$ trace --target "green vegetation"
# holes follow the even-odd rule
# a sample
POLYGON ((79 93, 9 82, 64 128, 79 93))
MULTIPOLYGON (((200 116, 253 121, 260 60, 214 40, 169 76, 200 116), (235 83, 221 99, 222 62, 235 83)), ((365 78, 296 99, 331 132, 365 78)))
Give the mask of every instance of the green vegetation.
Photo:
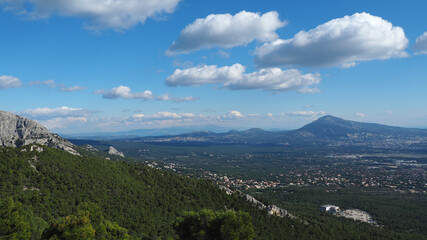
POLYGON ((104 219, 103 214, 98 206, 92 203, 86 203, 79 205, 77 214, 67 216, 58 220, 51 224, 51 226, 44 231, 42 239, 54 239, 73 240, 77 239, 116 240, 128 240, 130 237, 127 230, 121 227, 117 224, 104 219))
POLYGON ((12 198, 6 198, 0 202, 0 239, 29 239, 31 236, 31 228, 29 216, 25 212, 22 206, 19 202, 15 203, 12 198))
POLYGON ((323 221, 335 222, 334 225, 340 224, 343 219, 335 217, 330 214, 323 214, 318 210, 321 205, 327 204, 331 204, 339 206, 343 209, 355 208, 363 210, 373 215, 373 217, 383 228, 405 233, 416 238, 422 239, 427 237, 427 227, 425 224, 427 221, 427 199, 424 195, 414 194, 397 194, 391 190, 376 190, 362 191, 355 189, 344 189, 334 190, 321 187, 316 188, 313 187, 309 188, 299 188, 271 189, 252 191, 248 192, 259 199, 266 199, 270 202, 286 209, 310 222, 323 221))
MULTIPOLYGON (((10 196, 14 202, 21 202, 28 212, 33 212, 35 217, 43 219, 45 229, 48 225, 66 223, 66 215, 84 225, 86 216, 78 210, 82 202, 91 202, 97 205, 103 213, 104 218, 127 229, 132 237, 150 239, 158 237, 164 239, 169 237, 177 238, 174 228, 175 219, 187 211, 198 211, 205 208, 217 211, 229 209, 248 212, 252 218, 256 239, 272 239, 279 235, 287 235, 291 237, 304 231, 288 232, 281 228, 276 229, 277 225, 290 227, 294 225, 303 228, 301 223, 287 219, 278 219, 270 216, 264 211, 260 211, 238 196, 230 196, 215 186, 211 181, 194 179, 146 167, 145 165, 111 161, 94 157, 79 157, 57 150, 44 147, 44 151, 40 153, 35 151, 23 151, 19 148, 0 148, 0 200, 10 196)), ((92 228, 96 228, 91 221, 92 228)))
POLYGON ((228 195, 217 187, 211 181, 191 178, 148 167, 142 164, 111 161, 89 155, 75 156, 62 151, 43 147, 43 152, 29 151, 29 147, 20 148, 0 148, 0 199, 8 199, 2 201, 2 209, 8 209, 1 212, 1 224, 0 239, 40 239, 43 233, 45 238, 60 239, 74 239, 78 236, 90 239, 115 239, 125 239, 129 236, 136 239, 178 239, 181 234, 185 234, 185 224, 190 223, 188 219, 207 218, 216 223, 215 227, 208 225, 198 224, 193 233, 215 229, 227 233, 233 238, 237 232, 251 238, 251 234, 248 213, 253 227, 254 239, 369 239, 373 238, 384 239, 421 239, 419 234, 404 234, 344 219, 337 220, 331 216, 307 219, 308 224, 304 224, 301 220, 275 217, 269 216, 266 211, 261 211, 242 198, 236 195, 228 195))
POLYGON ((179 217, 177 220, 176 227, 180 239, 197 240, 252 240, 254 236, 254 232, 250 215, 243 212, 225 211, 212 212, 214 211, 205 209, 199 212, 186 212, 183 217, 179 217))

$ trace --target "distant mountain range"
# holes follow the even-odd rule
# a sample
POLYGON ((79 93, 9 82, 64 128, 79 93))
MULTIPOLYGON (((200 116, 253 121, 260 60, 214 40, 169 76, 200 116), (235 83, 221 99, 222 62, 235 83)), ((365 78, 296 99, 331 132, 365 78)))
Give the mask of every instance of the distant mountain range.
POLYGON ((137 137, 148 136, 157 136, 174 135, 197 131, 202 131, 223 132, 229 131, 231 128, 222 127, 213 125, 206 125, 202 126, 198 126, 178 127, 164 128, 142 129, 136 129, 127 131, 113 132, 97 132, 87 133, 65 134, 60 135, 68 139, 76 139, 99 140, 110 140, 125 139, 137 137))
MULTIPOLYGON (((207 131, 200 131, 175 135, 167 133, 161 136, 135 137, 142 133, 150 133, 143 130, 128 132, 133 134, 125 135, 117 135, 116 139, 123 141, 154 143, 185 144, 237 144, 260 145, 273 145, 297 147, 315 146, 322 147, 357 146, 361 147, 395 149, 427 149, 427 129, 422 129, 395 127, 371 123, 364 123, 346 120, 328 115, 320 118, 313 122, 295 130, 283 131, 266 131, 258 128, 254 128, 243 131, 232 130, 227 132, 219 133, 207 131)), ((55 148, 61 149, 77 155, 73 144, 53 133, 43 126, 34 121, 9 112, 0 111, 0 146, 18 146, 36 143, 55 148)), ((107 140, 107 137, 103 138, 99 136, 99 140, 107 140)), ((84 135, 79 139, 85 139, 84 135)), ((183 127, 181 131, 186 130, 183 127)))
POLYGON ((346 120, 329 115, 320 118, 315 121, 296 130, 284 131, 266 131, 261 129, 255 128, 243 131, 238 131, 234 130, 224 133, 217 133, 206 131, 202 131, 176 135, 157 136, 145 137, 131 138, 126 141, 132 141, 152 143, 171 143, 200 144, 243 144, 266 145, 305 146, 358 146, 374 148, 398 148, 427 149, 427 130, 410 128, 395 127, 371 123, 365 123, 346 120))

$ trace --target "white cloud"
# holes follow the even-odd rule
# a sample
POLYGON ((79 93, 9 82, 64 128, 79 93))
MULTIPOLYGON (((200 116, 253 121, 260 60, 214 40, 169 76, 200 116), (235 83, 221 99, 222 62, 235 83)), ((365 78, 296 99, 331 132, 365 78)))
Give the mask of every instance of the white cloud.
POLYGON ((169 93, 167 93, 156 97, 156 100, 161 101, 170 101, 178 103, 185 102, 189 102, 196 101, 200 98, 191 96, 184 97, 180 97, 172 96, 171 97, 169 93))
POLYGON ((323 115, 327 114, 323 111, 317 111, 319 112, 310 111, 290 111, 292 112, 287 112, 283 115, 299 117, 313 117, 323 115))
POLYGON ((143 92, 132 93, 130 88, 126 86, 117 86, 119 87, 115 87, 109 91, 103 93, 103 97, 109 99, 115 99, 119 98, 130 99, 140 99, 149 100, 153 99, 153 95, 152 92, 147 90, 143 92))
POLYGON ((180 0, 53 0, 0 0, 0 3, 6 3, 6 10, 14 10, 18 13, 23 14, 35 19, 43 18, 47 18, 53 15, 57 15, 69 17, 77 17, 82 18, 86 21, 85 28, 92 30, 112 29, 119 30, 128 29, 139 23, 144 23, 146 19, 163 13, 173 13, 180 0))
POLYGON ((283 70, 279 68, 266 68, 253 73, 245 74, 239 79, 229 81, 224 84, 224 87, 234 90, 249 89, 260 89, 274 91, 281 91, 294 90, 301 89, 298 91, 303 91, 313 93, 314 90, 301 90, 304 89, 310 89, 307 87, 320 83, 320 74, 303 74, 299 71, 295 69, 283 70))
POLYGON ((194 64, 194 63, 190 61, 181 61, 177 59, 174 59, 173 62, 173 67, 185 68, 189 68, 195 65, 194 64))
POLYGON ((171 99, 170 95, 167 93, 156 97, 156 100, 161 101, 170 101, 171 99))
POLYGON ((172 101, 177 103, 186 102, 191 102, 199 100, 199 98, 198 97, 188 96, 186 97, 174 97, 172 100, 172 101))
POLYGON ((78 86, 74 86, 70 87, 64 87, 59 89, 60 91, 67 92, 73 92, 85 90, 87 89, 86 87, 78 86))
POLYGON ((232 110, 234 111, 229 111, 228 113, 223 115, 222 118, 225 119, 231 119, 242 118, 245 116, 238 111, 232 110))
POLYGON ((413 48, 416 52, 416 54, 427 54, 427 32, 424 32, 423 34, 416 39, 416 43, 414 44, 413 48))
POLYGON ((85 117, 57 117, 52 119, 44 120, 40 121, 41 124, 49 129, 63 129, 69 127, 73 125, 82 125, 80 124, 85 123, 89 120, 85 117))
POLYGON ((223 87, 233 90, 254 89, 259 89, 279 92, 277 91, 297 90, 303 93, 314 93, 320 91, 317 89, 309 87, 320 83, 321 78, 319 74, 304 74, 295 69, 283 70, 279 68, 267 68, 251 73, 245 73, 245 67, 238 63, 231 66, 218 67, 215 65, 206 66, 206 65, 185 69, 184 70, 176 69, 174 73, 166 79, 166 84, 170 86, 198 86, 208 84, 223 84, 223 87))
POLYGON ((50 119, 60 117, 60 118, 67 117, 86 117, 96 112, 96 111, 84 109, 82 108, 72 108, 66 106, 55 108, 43 108, 29 109, 25 110, 21 113, 32 118, 39 119, 50 119))
POLYGON ((363 118, 365 117, 365 114, 363 113, 355 113, 355 116, 363 118))
POLYGON ((148 118, 155 119, 175 119, 188 118, 192 118, 196 116, 192 113, 184 113, 166 112, 159 112, 150 116, 148 116, 148 118))
POLYGON ((402 28, 394 26, 389 22, 379 17, 371 15, 367 13, 357 13, 341 18, 335 19, 320 25, 313 29, 308 31, 301 31, 292 38, 284 40, 280 39, 265 44, 255 50, 255 61, 258 66, 262 67, 281 66, 324 67, 333 66, 350 67, 355 65, 359 62, 380 59, 399 58, 409 55, 404 51, 408 45, 408 41, 402 28))
POLYGON ((181 70, 180 69, 176 69, 173 75, 169 76, 166 80, 166 84, 170 86, 179 86, 177 85, 186 86, 198 86, 208 84, 213 84, 224 83, 227 81, 239 79, 241 78, 246 68, 240 64, 235 64, 231 66, 226 66, 218 68, 216 65, 203 65, 185 69, 181 70))
POLYGON ((306 94, 311 94, 320 93, 321 91, 320 89, 316 88, 314 88, 304 87, 300 89, 296 92, 306 94))
POLYGON ((0 76, 0 88, 2 89, 13 88, 17 88, 21 86, 22 85, 21 81, 17 78, 12 76, 1 75, 3 76, 0 76))
POLYGON ((139 119, 144 117, 146 115, 142 114, 135 114, 131 117, 139 119))
POLYGON ((29 82, 29 85, 34 86, 45 86, 53 88, 57 87, 57 85, 54 80, 47 80, 43 81, 35 81, 29 82))
POLYGON ((66 87, 66 85, 61 83, 57 83, 53 80, 46 80, 44 81, 35 81, 29 82, 29 85, 34 86, 43 86, 53 88, 55 88, 60 91, 65 92, 73 92, 85 90, 88 88, 82 86, 78 86, 66 87))
POLYGON ((167 54, 173 54, 186 53, 204 48, 209 48, 218 47, 229 48, 237 46, 245 45, 255 40, 262 42, 271 41, 277 38, 276 30, 286 25, 286 22, 280 21, 278 13, 274 11, 268 12, 264 14, 242 11, 234 15, 228 14, 213 14, 209 15, 205 18, 201 18, 186 26, 181 32, 179 37, 172 45, 167 52, 167 54))

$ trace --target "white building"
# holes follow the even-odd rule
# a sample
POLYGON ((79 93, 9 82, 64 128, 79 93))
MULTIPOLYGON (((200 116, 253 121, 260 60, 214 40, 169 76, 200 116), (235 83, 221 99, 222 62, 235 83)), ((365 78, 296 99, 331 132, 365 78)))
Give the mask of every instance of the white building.
POLYGON ((334 214, 340 211, 340 208, 339 207, 334 205, 326 204, 327 205, 322 205, 320 208, 320 210, 325 212, 334 213, 334 214))

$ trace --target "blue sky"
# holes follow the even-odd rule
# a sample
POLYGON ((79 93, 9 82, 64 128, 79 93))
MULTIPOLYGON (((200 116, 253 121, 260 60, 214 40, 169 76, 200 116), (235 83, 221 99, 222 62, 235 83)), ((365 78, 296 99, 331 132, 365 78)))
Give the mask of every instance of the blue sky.
POLYGON ((347 119, 409 127, 427 127, 427 14, 427 3, 421 0, 391 1, 232 1, 160 0, 156 1, 144 0, 54 0, 0 0, 0 27, 2 31, 0 42, 0 109, 17 113, 37 120, 55 132, 68 133, 193 126, 198 129, 211 125, 239 129, 254 127, 290 129, 299 127, 325 114, 329 114, 347 119))

